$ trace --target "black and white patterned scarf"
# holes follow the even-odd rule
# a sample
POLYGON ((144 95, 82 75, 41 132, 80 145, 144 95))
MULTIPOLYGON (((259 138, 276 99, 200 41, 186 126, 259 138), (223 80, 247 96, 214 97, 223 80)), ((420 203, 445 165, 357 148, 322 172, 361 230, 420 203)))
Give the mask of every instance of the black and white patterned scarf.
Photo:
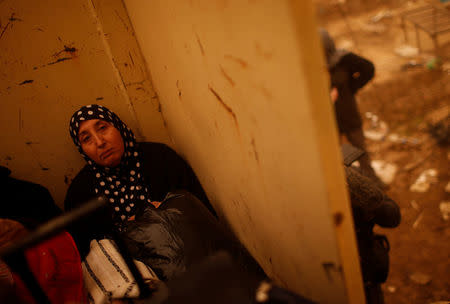
POLYGON ((140 152, 137 147, 136 141, 133 132, 120 119, 115 113, 103 106, 93 104, 84 106, 73 114, 71 119, 69 128, 72 139, 81 154, 94 172, 96 178, 95 193, 99 196, 106 197, 112 206, 114 211, 113 216, 113 222, 121 226, 122 222, 135 215, 138 209, 142 206, 147 205, 151 202, 147 185, 145 184, 142 169, 142 164, 140 152), (124 154, 119 165, 113 168, 104 167, 97 164, 85 154, 81 147, 78 137, 79 127, 84 120, 100 119, 110 123, 120 132, 124 143, 124 154))

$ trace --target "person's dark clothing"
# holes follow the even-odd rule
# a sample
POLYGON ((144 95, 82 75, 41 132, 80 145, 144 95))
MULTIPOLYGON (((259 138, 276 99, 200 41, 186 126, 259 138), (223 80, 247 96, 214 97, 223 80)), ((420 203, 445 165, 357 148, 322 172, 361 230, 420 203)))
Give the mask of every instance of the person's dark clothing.
POLYGON ((373 78, 375 71, 374 65, 368 60, 353 53, 345 54, 334 67, 330 67, 331 86, 336 88, 338 91, 338 97, 335 103, 335 113, 339 132, 345 134, 351 131, 362 127, 362 121, 356 102, 354 94, 365 85, 373 78))
MULTIPOLYGON (((371 160, 368 153, 366 152, 358 159, 360 165, 359 169, 362 174, 372 179, 376 184, 376 185, 382 189, 385 187, 384 183, 378 178, 374 170, 371 165, 371 160)), ((346 133, 346 136, 349 142, 354 146, 364 151, 366 151, 366 147, 364 135, 362 128, 358 128, 353 130, 346 133)))
MULTIPOLYGON (((149 188, 150 194, 152 201, 162 201, 168 192, 180 189, 185 189, 200 199, 211 212, 215 213, 201 185, 190 166, 174 151, 166 145, 158 143, 139 143, 139 147, 142 153, 142 164, 144 179, 149 188)), ((104 238, 113 227, 111 211, 111 213, 102 211, 84 219, 84 220, 69 230, 75 241, 83 259, 89 251, 89 245, 91 240, 104 238)), ((77 175, 72 182, 67 192, 64 204, 66 211, 71 210, 81 205, 87 201, 98 196, 95 192, 96 179, 93 171, 86 165, 77 175)))
POLYGON ((207 257, 221 250, 228 252, 241 270, 256 275, 261 279, 265 278, 265 274, 236 238, 222 227, 219 222, 204 206, 196 197, 184 190, 170 192, 158 210, 149 205, 142 213, 137 215, 135 220, 127 223, 120 235, 131 255, 145 264, 150 265, 160 279, 165 281, 178 277, 194 264, 198 263, 207 257))
POLYGON ((0 166, 0 191, 2 195, 0 206, 0 218, 5 218, 14 220, 19 222, 29 229, 33 229, 40 225, 61 214, 61 210, 56 205, 49 191, 44 187, 38 184, 13 178, 10 175, 11 172, 8 168, 0 166))
POLYGON ((383 296, 381 291, 380 284, 386 281, 389 269, 389 244, 387 238, 383 235, 378 235, 373 232, 373 227, 377 225, 388 228, 393 228, 399 225, 401 218, 400 210, 397 204, 392 200, 368 178, 360 174, 351 167, 345 167, 346 179, 349 191, 355 227, 361 266, 367 301, 368 304, 380 304, 384 303, 383 296))
MULTIPOLYGON (((345 135, 349 142, 356 147, 366 151, 365 140, 362 127, 362 120, 358 108, 355 97, 356 92, 365 85, 373 78, 375 70, 374 65, 368 60, 349 51, 337 61, 334 66, 329 67, 331 83, 331 86, 338 90, 338 98, 334 104, 335 108, 335 115, 339 132, 345 135)), ((384 188, 385 184, 379 179, 371 165, 371 160, 369 154, 365 153, 359 160, 361 173, 370 178, 376 183, 378 187, 384 188)))
POLYGON ((280 287, 266 281, 262 282, 241 269, 226 251, 219 251, 192 266, 189 270, 180 277, 170 281, 155 292, 149 301, 143 301, 147 304, 179 304, 183 303, 208 304, 212 303, 217 304, 255 304, 259 303, 272 304, 315 304, 315 303, 299 295, 280 287))

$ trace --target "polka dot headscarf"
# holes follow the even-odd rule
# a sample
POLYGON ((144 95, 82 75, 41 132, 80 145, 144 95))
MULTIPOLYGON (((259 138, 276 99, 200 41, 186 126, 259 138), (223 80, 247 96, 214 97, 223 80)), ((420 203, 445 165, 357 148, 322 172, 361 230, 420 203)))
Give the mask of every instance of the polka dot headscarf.
POLYGON ((105 197, 109 201, 113 208, 113 221, 118 224, 135 215, 138 208, 146 203, 150 203, 150 198, 148 193, 148 189, 144 181, 140 153, 137 148, 136 141, 133 132, 120 119, 115 113, 103 106, 93 104, 84 106, 73 114, 71 119, 69 128, 72 139, 81 154, 87 162, 94 172, 96 178, 95 193, 99 196, 105 197), (84 120, 100 119, 110 123, 120 132, 124 143, 124 154, 119 165, 113 168, 104 167, 97 164, 86 155, 82 149, 78 137, 78 133, 80 125, 84 120))

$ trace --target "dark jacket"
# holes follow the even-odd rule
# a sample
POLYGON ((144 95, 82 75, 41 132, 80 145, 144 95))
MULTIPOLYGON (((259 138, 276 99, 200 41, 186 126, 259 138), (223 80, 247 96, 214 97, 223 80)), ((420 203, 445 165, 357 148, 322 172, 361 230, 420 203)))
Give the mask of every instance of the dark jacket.
MULTIPOLYGON (((199 198, 214 215, 215 213, 201 185, 190 166, 174 151, 166 145, 158 143, 139 143, 140 148, 143 156, 142 163, 145 181, 149 186, 150 196, 153 201, 162 201, 168 192, 180 189, 186 190, 199 198)), ((112 228, 111 214, 107 212, 97 212, 86 218, 74 227, 69 229, 78 247, 78 248, 83 259, 89 251, 89 244, 92 239, 101 239, 108 235, 112 228)), ((86 165, 77 175, 72 182, 67 192, 64 204, 66 211, 76 208, 96 196, 94 189, 96 184, 96 179, 92 170, 86 165)))
POLYGON ((356 102, 355 97, 356 92, 365 85, 373 78, 375 71, 374 65, 368 60, 353 53, 348 53, 339 59, 336 65, 330 68, 331 86, 337 88, 338 92, 338 98, 335 104, 335 111, 339 132, 345 133, 362 127, 362 122, 356 102))
POLYGON ((44 223, 50 219, 61 214, 61 210, 56 205, 52 197, 47 189, 41 185, 13 178, 10 175, 11 172, 8 168, 0 166, 0 191, 3 195, 0 199, 0 218, 5 218, 14 220, 19 222, 29 229, 33 229, 37 226, 44 223))

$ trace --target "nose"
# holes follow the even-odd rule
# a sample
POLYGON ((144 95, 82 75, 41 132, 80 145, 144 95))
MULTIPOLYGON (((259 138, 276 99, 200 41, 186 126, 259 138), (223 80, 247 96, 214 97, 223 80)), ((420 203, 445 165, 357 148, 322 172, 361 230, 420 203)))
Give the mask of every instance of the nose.
POLYGON ((105 145, 106 141, 105 143, 104 137, 99 134, 95 134, 94 137, 95 143, 99 148, 105 145))

